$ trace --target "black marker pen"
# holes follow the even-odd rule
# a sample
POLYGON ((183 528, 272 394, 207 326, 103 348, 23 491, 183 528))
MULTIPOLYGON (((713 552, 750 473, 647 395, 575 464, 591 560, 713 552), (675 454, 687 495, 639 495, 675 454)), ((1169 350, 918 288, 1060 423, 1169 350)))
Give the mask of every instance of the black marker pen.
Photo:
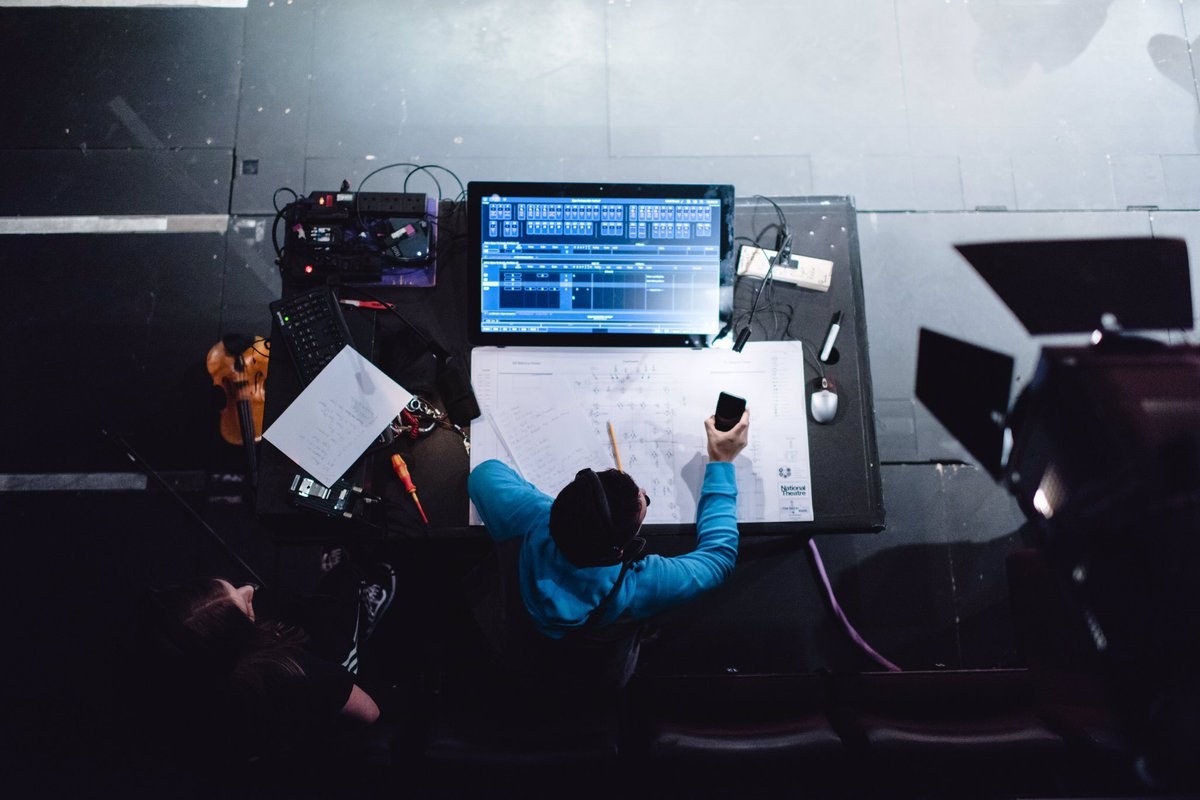
POLYGON ((840 329, 840 323, 843 313, 839 310, 833 315, 827 335, 819 357, 819 361, 827 362, 831 354, 838 334, 840 329))

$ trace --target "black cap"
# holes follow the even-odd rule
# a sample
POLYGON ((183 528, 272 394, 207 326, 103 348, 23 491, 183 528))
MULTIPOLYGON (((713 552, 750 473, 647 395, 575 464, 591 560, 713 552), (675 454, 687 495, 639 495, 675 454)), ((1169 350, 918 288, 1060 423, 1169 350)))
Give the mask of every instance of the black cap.
POLYGON ((621 563, 624 549, 640 528, 640 506, 638 485, 627 474, 612 469, 597 473, 589 468, 578 472, 574 479, 560 491, 551 508, 550 533, 556 544, 569 561, 577 567, 605 566, 621 563))

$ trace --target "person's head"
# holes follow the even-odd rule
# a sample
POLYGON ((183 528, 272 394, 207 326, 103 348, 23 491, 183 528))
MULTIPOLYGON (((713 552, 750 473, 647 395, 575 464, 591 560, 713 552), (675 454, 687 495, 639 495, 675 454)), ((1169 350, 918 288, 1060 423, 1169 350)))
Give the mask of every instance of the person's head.
POLYGON ((284 671, 293 672, 298 668, 288 654, 290 647, 304 639, 303 634, 293 628, 256 619, 253 601, 255 590, 253 585, 236 586, 222 578, 204 578, 153 593, 159 645, 163 651, 179 660, 187 660, 191 670, 226 676, 261 670, 264 661, 276 661, 284 671))
POLYGON ((551 508, 550 533, 561 552, 574 566, 581 567, 615 565, 635 555, 640 549, 633 542, 645 517, 649 498, 627 474, 613 469, 598 472, 585 468, 578 473, 573 481, 560 491, 551 508))
POLYGON ((162 727, 165 737, 177 745, 182 756, 205 764, 207 759, 242 758, 263 748, 269 726, 270 690, 279 681, 301 678, 305 674, 298 657, 306 636, 301 630, 257 617, 253 603, 255 586, 238 586, 219 578, 204 578, 151 592, 147 603, 152 623, 148 670, 142 672, 150 686, 142 687, 155 706, 146 709, 147 719, 162 727))

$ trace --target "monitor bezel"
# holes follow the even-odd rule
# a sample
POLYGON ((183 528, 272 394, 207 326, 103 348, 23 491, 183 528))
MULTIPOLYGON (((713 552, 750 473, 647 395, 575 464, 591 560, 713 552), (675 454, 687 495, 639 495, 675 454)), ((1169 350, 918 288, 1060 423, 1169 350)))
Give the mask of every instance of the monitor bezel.
POLYGON ((621 347, 668 346, 705 347, 716 336, 703 333, 562 333, 496 332, 482 330, 482 236, 482 199, 491 195, 537 197, 588 197, 611 198, 718 199, 720 203, 721 232, 720 236, 719 327, 727 326, 732 315, 735 268, 733 256, 735 194, 733 186, 728 184, 682 184, 471 181, 467 186, 469 256, 473 272, 470 339, 475 346, 501 345, 621 347))

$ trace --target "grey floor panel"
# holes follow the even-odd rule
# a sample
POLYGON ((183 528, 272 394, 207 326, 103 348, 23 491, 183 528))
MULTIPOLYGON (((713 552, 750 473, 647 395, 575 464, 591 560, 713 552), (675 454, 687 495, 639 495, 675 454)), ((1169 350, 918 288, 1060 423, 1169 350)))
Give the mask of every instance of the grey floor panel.
MULTIPOLYGON (((1117 207, 1144 206, 1175 207, 1167 198, 1165 158, 1157 155, 1119 155, 1109 157, 1108 161, 1112 176, 1114 200, 1117 207)), ((1191 159, 1196 157, 1183 155, 1182 159, 1191 159)))
MULTIPOLYGON (((459 160, 451 159, 439 161, 435 167, 432 162, 390 161, 379 159, 370 160, 345 158, 313 158, 307 160, 304 193, 338 188, 343 181, 349 181, 352 190, 371 192, 419 192, 435 198, 454 199, 461 193, 456 176, 464 184, 473 179, 486 179, 471 173, 478 163, 488 164, 487 160, 459 160)), ((532 169, 532 164, 524 164, 524 169, 532 169)), ((559 178, 544 178, 545 181, 559 178)))
POLYGON ((1012 157, 1005 155, 964 155, 959 157, 960 172, 962 184, 963 206, 966 210, 990 209, 1013 210, 1017 208, 1017 199, 1012 157))
POLYGON ((892 0, 860 1, 851 15, 835 4, 808 1, 743 3, 725 0, 684 9, 678 4, 613 3, 608 6, 612 154, 622 156, 711 156, 729 154, 784 156, 823 153, 902 153, 907 151, 903 90, 892 0))
POLYGON ((661 619, 661 638, 647 647, 638 668, 654 673, 726 674, 731 673, 778 673, 821 669, 848 670, 869 667, 869 663, 831 622, 802 540, 742 540, 736 570, 726 585, 661 619))
POLYGON ((1012 622, 1008 605, 1008 588, 1005 558, 1024 544, 1020 530, 1025 520, 1012 496, 994 482, 985 471, 972 467, 947 467, 942 472, 945 486, 951 581, 954 595, 954 611, 962 661, 965 666, 1010 666, 1016 662, 1015 646, 1012 639, 1012 622))
MULTIPOLYGON (((437 164, 453 171, 464 183, 475 180, 665 183, 732 183, 738 195, 807 196, 814 194, 811 161, 806 157, 620 158, 581 158, 451 157, 437 160, 437 164)), ((355 187, 374 170, 391 162, 378 158, 370 160, 347 158, 309 158, 306 163, 305 192, 338 186, 343 179, 355 187)), ((398 167, 369 178, 364 191, 401 191, 404 187, 404 177, 413 167, 398 167)), ((437 188, 430 179, 417 174, 409 182, 409 190, 436 194, 437 188)), ((445 197, 453 197, 459 190, 453 178, 440 171, 434 171, 445 197)))
POLYGON ((1039 346, 952 245, 956 243, 1057 238, 1075 238, 1150 235, 1148 212, 1111 212, 1102 214, 1059 213, 859 214, 858 223, 874 387, 876 402, 895 401, 885 407, 889 428, 902 434, 880 438, 880 453, 882 460, 964 459, 966 453, 923 413, 912 404, 917 453, 890 450, 912 440, 904 434, 903 403, 913 397, 919 327, 926 327, 982 346, 1014 355, 1017 359, 1017 377, 1021 386, 1035 364, 1039 346))
POLYGON ((96 434, 102 424, 122 433, 159 469, 194 468, 208 458, 217 433, 211 380, 204 366, 208 349, 218 341, 225 238, 222 234, 113 234, 5 237, 0 254, 0 267, 22 290, 1 296, 4 340, 28 342, 9 359, 13 374, 36 376, 37 394, 5 392, 1 400, 6 418, 21 421, 7 435, 0 472, 94 471, 112 463, 112 449, 96 434))
POLYGON ((934 153, 982 154, 1133 153, 1191 153, 1197 151, 1192 129, 1197 107, 1194 94, 1185 94, 1161 74, 1145 45, 1154 35, 1184 35, 1179 7, 1171 3, 1068 2, 1064 3, 947 3, 940 0, 897 0, 897 14, 903 53, 907 105, 912 125, 928 129, 928 135, 914 144, 934 153))
POLYGON ((302 188, 307 144, 313 60, 316 44, 314 1, 308 0, 298 2, 252 3, 247 10, 241 92, 238 105, 237 157, 230 213, 240 214, 272 212, 272 194, 280 186, 302 188))
POLYGON ((1173 209, 1200 209, 1200 156, 1187 155, 1171 156, 1162 156, 1164 188, 1163 200, 1159 205, 1164 208, 1173 209))
POLYGON ((814 191, 818 194, 848 194, 854 197, 858 210, 941 210, 958 211, 964 208, 961 176, 958 161, 954 157, 872 156, 851 156, 819 155, 812 158, 814 191))
POLYGON ((5 189, 0 195, 0 216, 226 214, 228 204, 232 153, 230 149, 206 148, 168 149, 94 150, 86 153, 79 150, 0 150, 0 180, 5 189))
POLYGON ((239 217, 231 219, 226 241, 227 249, 222 280, 221 334, 240 333, 270 337, 271 322, 268 304, 281 296, 282 284, 271 239, 271 217, 239 217))
POLYGON ((1030 211, 1067 209, 1074 210, 1102 210, 1116 207, 1113 180, 1107 155, 1084 152, 1070 152, 1052 155, 1014 155, 1012 159, 1016 197, 1016 210, 1030 211))
POLYGON ((956 665, 960 662, 954 620, 955 600, 951 574, 943 472, 933 465, 920 466, 885 466, 882 472, 885 503, 887 507, 887 529, 881 534, 817 536, 818 546, 837 597, 854 627, 877 651, 906 670, 956 665))
POLYGON ((807 196, 820 194, 813 189, 812 160, 804 156, 756 157, 715 156, 710 158, 682 158, 660 159, 662 181, 670 183, 728 183, 735 186, 737 196, 742 197, 758 194, 773 196, 807 196))
POLYGON ((1197 98, 1198 112, 1194 128, 1197 147, 1200 148, 1200 71, 1198 67, 1196 49, 1200 39, 1200 3, 1195 0, 1181 0, 1180 5, 1184 21, 1184 31, 1177 34, 1166 34, 1152 39, 1148 45, 1148 51, 1157 63, 1161 63, 1163 75, 1174 81, 1181 91, 1197 98))
POLYGON ((496 155, 534 156, 549 152, 572 156, 607 153, 604 3, 598 0, 557 5, 526 0, 503 4, 437 4, 422 9, 420 13, 398 13, 395 4, 384 2, 322 3, 316 20, 320 33, 314 59, 308 155, 357 157, 370 153, 386 160, 496 155))
POLYGON ((244 14, 235 9, 111 9, 4 8, 0 10, 0 29, 5 31, 6 46, 0 53, 0 71, 9 76, 37 76, 37 80, 6 80, 6 123, 0 131, 0 148, 97 148, 233 147, 244 14))

